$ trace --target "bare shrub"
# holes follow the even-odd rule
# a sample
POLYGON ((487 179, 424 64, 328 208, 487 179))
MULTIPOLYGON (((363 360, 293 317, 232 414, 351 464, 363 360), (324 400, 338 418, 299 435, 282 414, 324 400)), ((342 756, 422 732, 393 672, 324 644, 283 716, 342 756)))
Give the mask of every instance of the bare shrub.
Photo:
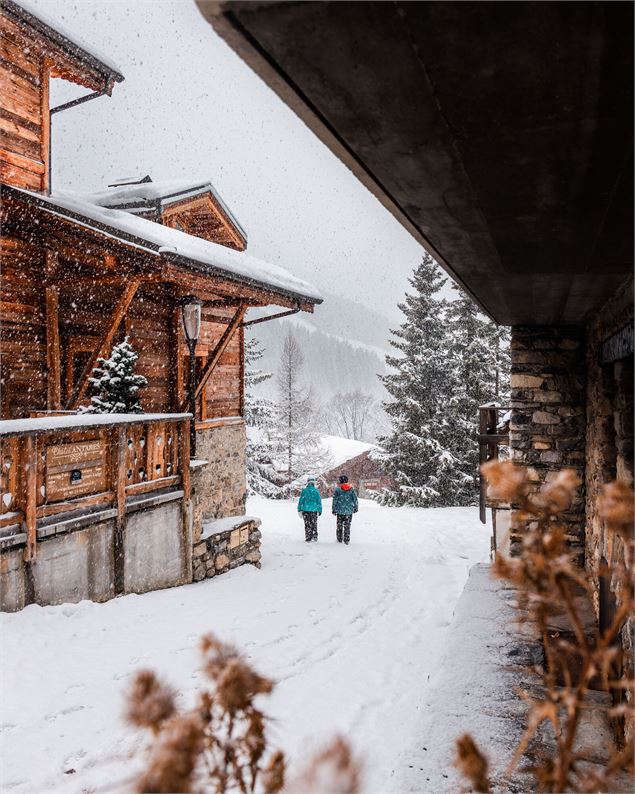
MULTIPOLYGON (((492 461, 482 467, 490 496, 514 504, 526 529, 522 536, 522 551, 519 557, 510 559, 497 555, 493 568, 495 575, 513 584, 518 590, 521 620, 535 621, 541 634, 546 658, 545 668, 541 670, 543 694, 535 698, 525 691, 519 694, 529 705, 526 729, 507 770, 510 775, 545 721, 552 726, 555 746, 538 746, 535 764, 523 770, 533 774, 537 790, 545 792, 619 790, 619 773, 633 774, 633 747, 616 748, 604 769, 584 765, 590 760, 589 752, 579 749, 577 739, 581 720, 586 709, 601 707, 586 698, 590 690, 627 691, 627 696, 622 702, 607 708, 611 717, 633 717, 633 681, 617 677, 622 653, 618 635, 634 609, 633 588, 635 570, 633 562, 633 490, 622 482, 605 486, 600 503, 601 515, 615 545, 611 570, 585 571, 579 568, 567 546, 567 528, 560 515, 570 507, 580 483, 574 471, 562 471, 553 482, 532 493, 534 479, 530 471, 509 462, 492 461), (592 579, 609 575, 618 601, 613 620, 603 631, 597 628, 589 635, 583 624, 580 592, 589 601, 592 597, 592 579), (549 619, 564 608, 574 633, 572 638, 549 630, 549 619)), ((480 759, 485 759, 470 737, 462 737, 458 744, 458 765, 477 791, 489 790, 478 786, 485 782, 480 759)))
POLYGON ((231 792, 273 794, 286 791, 332 794, 359 794, 361 768, 344 739, 338 738, 323 752, 313 758, 302 775, 286 789, 286 758, 281 750, 272 750, 268 744, 265 714, 254 704, 258 695, 269 695, 274 687, 274 682, 256 673, 238 651, 210 634, 201 640, 202 668, 211 687, 201 692, 192 710, 180 711, 176 708, 174 691, 149 671, 139 671, 127 695, 125 718, 131 724, 150 731, 151 738, 146 769, 136 782, 135 789, 139 794, 164 793, 188 794, 192 792, 227 794, 231 792))

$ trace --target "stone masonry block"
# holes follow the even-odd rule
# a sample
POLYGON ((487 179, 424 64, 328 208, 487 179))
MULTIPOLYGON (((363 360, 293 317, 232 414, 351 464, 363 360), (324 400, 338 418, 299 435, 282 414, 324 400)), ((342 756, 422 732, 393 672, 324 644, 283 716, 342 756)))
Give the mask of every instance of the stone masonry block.
POLYGON ((528 375, 526 374, 515 373, 511 375, 511 387, 520 389, 525 388, 539 388, 543 382, 543 378, 539 376, 528 375))
POLYGON ((557 424, 561 422, 560 418, 556 415, 543 411, 535 411, 532 416, 532 422, 536 424, 557 424))

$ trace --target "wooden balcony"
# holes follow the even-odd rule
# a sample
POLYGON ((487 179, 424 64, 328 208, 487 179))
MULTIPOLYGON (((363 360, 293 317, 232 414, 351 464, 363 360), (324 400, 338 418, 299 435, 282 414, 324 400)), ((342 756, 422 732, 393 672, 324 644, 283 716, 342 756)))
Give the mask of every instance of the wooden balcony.
POLYGON ((189 413, 169 414, 48 415, 25 419, 0 421, 1 494, 0 499, 0 548, 24 544, 24 558, 28 563, 36 559, 38 540, 47 536, 47 527, 53 522, 107 508, 116 510, 117 528, 123 527, 127 506, 142 494, 182 489, 184 506, 189 502, 189 413))

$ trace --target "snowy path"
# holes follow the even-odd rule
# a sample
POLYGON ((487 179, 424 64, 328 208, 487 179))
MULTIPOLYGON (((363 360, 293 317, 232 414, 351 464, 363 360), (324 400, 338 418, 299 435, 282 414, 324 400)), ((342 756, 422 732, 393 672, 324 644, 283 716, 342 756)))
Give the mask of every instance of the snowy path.
POLYGON ((476 509, 452 508, 429 510, 383 508, 365 500, 353 522, 351 546, 336 545, 329 503, 319 524, 320 543, 305 545, 293 503, 251 499, 247 512, 263 517, 263 570, 247 566, 204 583, 138 596, 128 596, 103 604, 85 603, 55 607, 32 606, 17 614, 2 616, 2 733, 0 787, 3 792, 73 792, 111 790, 131 772, 128 757, 137 739, 121 722, 122 693, 132 672, 149 665, 179 686, 187 703, 199 685, 197 642, 208 629, 241 647, 259 670, 280 682, 266 709, 274 719, 272 738, 296 758, 335 732, 343 732, 366 757, 366 791, 370 794, 394 794, 399 771, 409 759, 399 755, 412 744, 412 730, 420 724, 426 684, 441 660, 446 629, 471 564, 487 559, 489 530, 478 523, 476 509))

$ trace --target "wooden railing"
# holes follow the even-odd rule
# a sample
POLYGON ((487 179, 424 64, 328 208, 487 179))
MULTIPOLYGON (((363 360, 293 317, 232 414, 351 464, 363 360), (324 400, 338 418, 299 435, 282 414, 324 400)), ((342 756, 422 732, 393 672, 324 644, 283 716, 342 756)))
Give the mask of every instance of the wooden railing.
MULTIPOLYGON (((509 430, 500 426, 502 417, 510 409, 491 403, 479 407, 479 466, 488 461, 497 459, 499 455, 499 446, 509 446, 509 430)), ((486 523, 486 508, 493 505, 488 503, 486 492, 486 486, 483 476, 479 474, 479 515, 481 523, 486 523)))
POLYGON ((0 421, 0 462, 1 470, 0 528, 20 524, 26 533, 25 561, 35 560, 38 521, 60 514, 91 509, 100 506, 117 507, 117 524, 122 525, 127 497, 166 488, 181 487, 189 500, 189 414, 153 414, 66 415, 0 421))

